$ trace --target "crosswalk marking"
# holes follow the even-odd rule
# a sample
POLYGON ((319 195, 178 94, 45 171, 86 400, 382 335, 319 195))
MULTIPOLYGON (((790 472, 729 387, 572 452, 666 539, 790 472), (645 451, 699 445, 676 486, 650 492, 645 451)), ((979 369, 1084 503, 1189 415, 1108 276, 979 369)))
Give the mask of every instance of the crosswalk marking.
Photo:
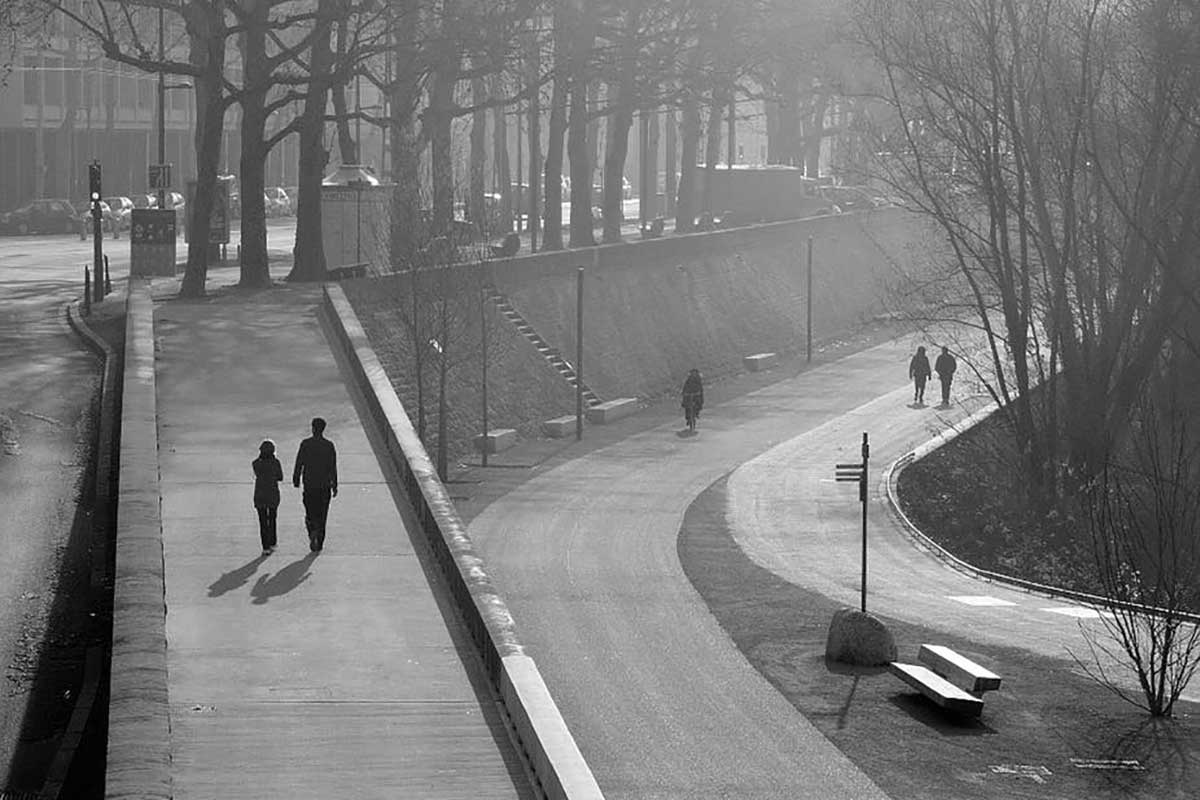
POLYGON ((1015 606, 1016 603, 998 598, 989 596, 977 595, 963 595, 961 596, 947 596, 947 598, 966 605, 981 607, 990 606, 994 607, 1007 606, 1015 606))
POLYGON ((1100 617, 1101 613, 1092 608, 1077 606, 1067 606, 1063 607, 1050 607, 1039 609, 1043 611, 1082 619, 1095 619, 1100 617))

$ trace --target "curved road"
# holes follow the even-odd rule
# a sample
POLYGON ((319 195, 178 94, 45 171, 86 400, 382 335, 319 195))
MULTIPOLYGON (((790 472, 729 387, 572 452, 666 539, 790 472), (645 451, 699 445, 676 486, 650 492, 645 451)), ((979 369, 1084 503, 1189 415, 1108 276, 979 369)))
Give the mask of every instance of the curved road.
MULTIPOLYGON (((858 461, 862 431, 871 433, 874 475, 896 458, 965 416, 966 410, 912 409, 904 369, 917 340, 903 338, 842 359, 706 410, 699 437, 679 438, 676 422, 636 434, 541 473, 481 511, 469 529, 607 798, 699 798, 703 797, 876 798, 884 795, 755 671, 721 630, 681 569, 675 544, 684 512, 698 493, 728 473, 727 522, 748 557, 788 580, 855 607, 859 597, 859 511, 855 486, 832 482, 834 463, 858 461)), ((1079 624, 1096 624, 1091 610, 978 581, 950 569, 911 543, 886 512, 878 485, 871 506, 869 607, 890 616, 1066 660, 1064 645, 1084 647, 1079 624)), ((901 643, 903 656, 912 657, 915 643, 901 643)))

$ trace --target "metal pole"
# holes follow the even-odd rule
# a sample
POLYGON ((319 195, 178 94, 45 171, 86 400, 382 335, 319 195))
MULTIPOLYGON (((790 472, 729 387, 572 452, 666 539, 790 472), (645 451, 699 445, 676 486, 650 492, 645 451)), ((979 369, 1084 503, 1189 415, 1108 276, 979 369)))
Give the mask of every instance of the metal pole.
POLYGON ((807 240, 806 279, 806 302, 807 306, 806 315, 806 363, 810 363, 812 358, 812 327, 813 287, 812 270, 813 244, 813 237, 809 236, 807 240))
POLYGON ((862 474, 860 488, 860 497, 862 509, 862 543, 861 566, 861 612, 866 613, 867 579, 867 532, 868 494, 867 490, 868 482, 868 465, 869 453, 868 434, 864 431, 862 442, 862 474))
POLYGON ((484 467, 488 466, 488 398, 487 394, 488 346, 486 310, 486 288, 481 264, 480 277, 480 314, 481 336, 481 359, 482 367, 481 371, 482 423, 482 463, 484 467))
MULTIPOLYGON (((161 5, 158 10, 158 57, 160 66, 158 72, 158 117, 157 121, 158 133, 158 161, 161 171, 161 165, 165 164, 165 78, 161 63, 165 60, 164 45, 164 10, 161 5)), ((158 204, 159 209, 166 209, 166 192, 160 171, 160 184, 157 192, 158 204)))
POLYGON ((100 199, 92 203, 93 243, 93 255, 92 278, 94 282, 93 297, 98 303, 103 297, 103 250, 102 217, 100 199))
POLYGON ((576 441, 582 440, 583 424, 583 289, 584 267, 577 267, 577 328, 576 332, 577 340, 575 372, 576 376, 576 441))

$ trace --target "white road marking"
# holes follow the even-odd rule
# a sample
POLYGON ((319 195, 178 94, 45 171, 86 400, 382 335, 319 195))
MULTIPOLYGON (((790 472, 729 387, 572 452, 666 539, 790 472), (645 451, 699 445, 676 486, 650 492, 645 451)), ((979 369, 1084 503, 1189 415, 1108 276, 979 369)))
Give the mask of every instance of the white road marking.
POLYGON ((986 607, 1015 606, 1017 603, 989 596, 963 595, 961 596, 947 596, 947 598, 963 604, 971 606, 986 607))
POLYGON ((1080 606, 1068 606, 1066 607, 1059 607, 1041 608, 1042 611, 1064 615, 1081 619, 1096 619, 1102 615, 1094 609, 1080 606))

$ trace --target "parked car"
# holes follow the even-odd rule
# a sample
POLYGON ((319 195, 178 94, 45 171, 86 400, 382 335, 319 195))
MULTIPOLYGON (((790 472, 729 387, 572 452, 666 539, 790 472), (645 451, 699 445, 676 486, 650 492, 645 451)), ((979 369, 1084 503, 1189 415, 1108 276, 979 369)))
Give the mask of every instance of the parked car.
MULTIPOLYGON (((85 199, 76 205, 77 212, 74 223, 80 239, 84 240, 93 233, 93 220, 91 208, 91 201, 85 199)), ((101 235, 111 233, 114 238, 119 238, 120 230, 120 224, 116 215, 106 201, 100 200, 99 204, 101 215, 101 235)))
POLYGON ((277 187, 268 187, 265 192, 268 201, 267 212, 267 216, 289 216, 294 213, 292 205, 292 201, 287 192, 283 187, 275 186, 277 187))
POLYGON ((132 198, 134 208, 139 209, 153 209, 157 207, 157 199, 156 195, 150 194, 135 194, 132 198))
POLYGON ((38 199, 12 211, 0 215, 0 234, 31 234, 70 233, 75 227, 75 211, 69 201, 60 199, 38 199))
POLYGON ((835 213, 840 213, 865 210, 882 206, 887 204, 886 200, 861 187, 851 186, 824 186, 819 189, 819 196, 833 205, 835 213))
POLYGON ((131 226, 131 214, 135 204, 131 198, 124 196, 111 196, 103 199, 109 206, 117 221, 119 230, 128 230, 131 226))

